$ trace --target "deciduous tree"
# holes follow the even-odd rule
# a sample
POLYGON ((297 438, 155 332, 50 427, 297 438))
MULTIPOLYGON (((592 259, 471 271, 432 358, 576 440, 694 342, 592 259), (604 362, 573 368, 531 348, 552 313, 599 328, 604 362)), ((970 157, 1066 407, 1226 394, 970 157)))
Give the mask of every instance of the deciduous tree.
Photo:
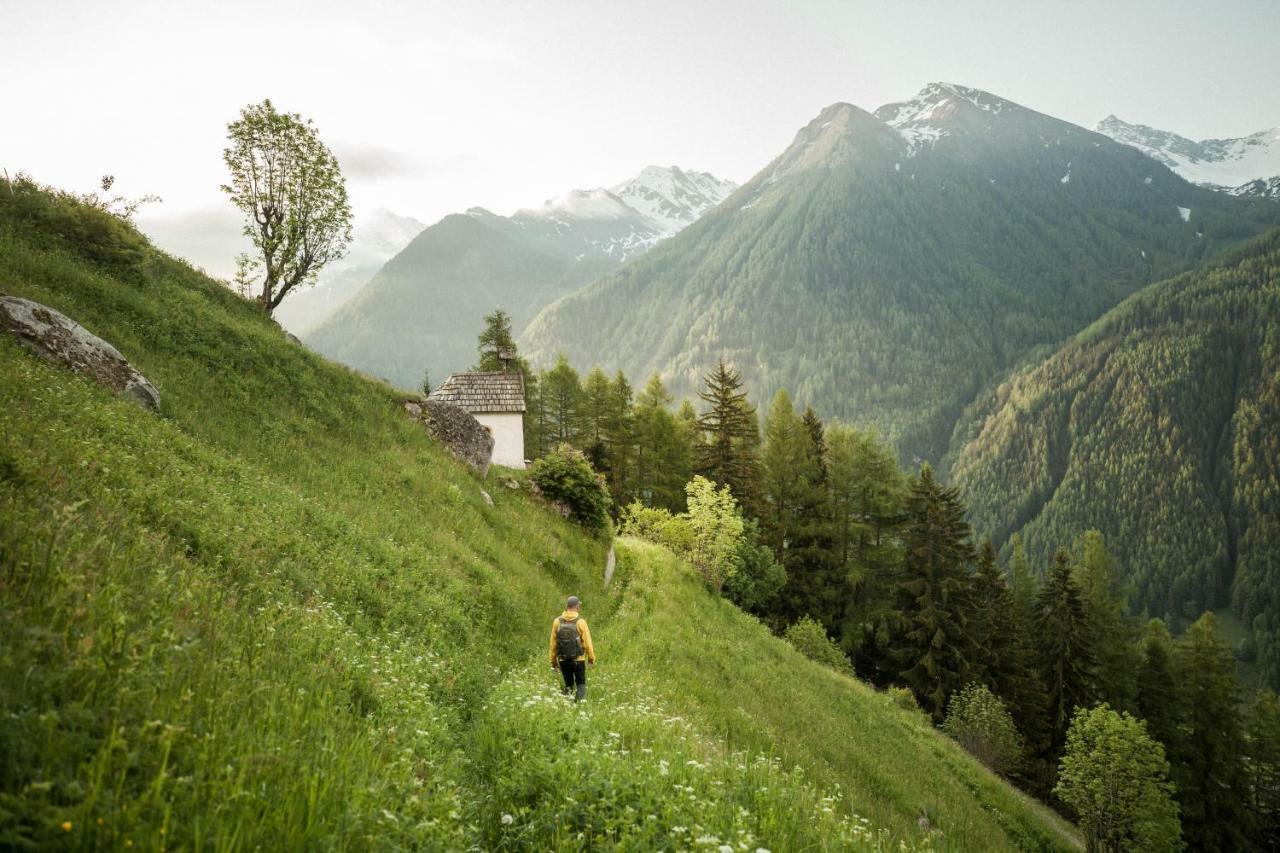
POLYGON ((314 124, 295 113, 279 112, 270 100, 243 108, 239 118, 227 125, 229 145, 222 154, 231 179, 221 188, 245 217, 242 233, 253 243, 255 253, 240 255, 238 278, 258 291, 257 302, 269 314, 294 289, 313 282, 320 269, 343 256, 351 239, 351 213, 345 183, 336 157, 321 140, 314 124))

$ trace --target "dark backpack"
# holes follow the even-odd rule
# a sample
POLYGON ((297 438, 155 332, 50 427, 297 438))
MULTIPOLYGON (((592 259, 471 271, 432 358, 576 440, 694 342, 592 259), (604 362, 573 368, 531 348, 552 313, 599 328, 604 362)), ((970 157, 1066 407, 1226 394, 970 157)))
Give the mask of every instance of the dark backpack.
POLYGON ((557 655, 560 660, 574 660, 583 653, 581 638, 577 624, 578 619, 568 620, 560 618, 556 633, 557 645, 557 655))

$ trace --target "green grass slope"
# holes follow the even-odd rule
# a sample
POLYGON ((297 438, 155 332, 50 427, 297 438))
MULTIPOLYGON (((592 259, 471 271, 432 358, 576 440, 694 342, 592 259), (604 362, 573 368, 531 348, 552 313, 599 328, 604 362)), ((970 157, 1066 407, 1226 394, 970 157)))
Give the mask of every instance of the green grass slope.
POLYGON ((930 729, 874 692, 807 662, 747 617, 705 591, 667 553, 626 541, 613 587, 602 589, 604 547, 518 492, 491 486, 493 507, 483 500, 478 482, 400 413, 395 392, 297 348, 242 300, 159 252, 112 218, 19 184, 0 188, 0 291, 49 303, 114 343, 162 391, 162 413, 152 416, 0 338, 0 849, 650 849, 896 849, 900 842, 946 849, 1051 849, 1075 843, 1069 828, 1019 796, 930 729), (602 657, 585 707, 563 703, 544 659, 547 625, 567 590, 584 596, 602 657))
POLYGON ((1275 547, 1280 531, 1280 451, 1274 426, 1280 412, 1280 231, 1273 231, 1212 264, 1143 289, 1036 366, 1013 376, 976 405, 956 433, 950 475, 968 502, 977 530, 1001 543, 1020 531, 1029 552, 1044 566, 1053 550, 1091 527, 1102 531, 1136 587, 1137 605, 1180 628, 1206 610, 1230 603, 1256 643, 1259 675, 1272 687, 1280 683, 1280 563, 1275 547))

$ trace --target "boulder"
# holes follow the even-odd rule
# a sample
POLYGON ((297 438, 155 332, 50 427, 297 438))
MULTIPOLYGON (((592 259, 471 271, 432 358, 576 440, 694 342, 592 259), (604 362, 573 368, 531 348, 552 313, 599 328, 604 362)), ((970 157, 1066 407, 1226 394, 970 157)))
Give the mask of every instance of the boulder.
POLYGON ((159 412, 160 396, 155 387, 112 346, 60 312, 36 302, 0 294, 0 326, 15 336, 20 343, 44 360, 65 366, 77 373, 94 380, 147 410, 159 412))
POLYGON ((471 414, 459 406, 435 400, 409 400, 404 403, 406 411, 416 420, 420 422, 459 459, 467 464, 482 478, 486 476, 491 461, 495 440, 491 433, 471 414))

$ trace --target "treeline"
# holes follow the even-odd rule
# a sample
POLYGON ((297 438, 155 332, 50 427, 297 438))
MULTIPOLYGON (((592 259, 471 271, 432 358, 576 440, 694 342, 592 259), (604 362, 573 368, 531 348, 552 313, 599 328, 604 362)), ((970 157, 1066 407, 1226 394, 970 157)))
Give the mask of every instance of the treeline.
MULTIPOLYGON (((1280 701, 1267 690, 1246 701, 1235 675, 1236 660, 1209 611, 1176 640, 1158 618, 1145 622, 1130 611, 1130 590, 1100 533, 1088 531, 1057 551, 1047 566, 1033 566, 1018 541, 1003 565, 990 542, 975 542, 958 491, 938 481, 929 465, 909 474, 899 467, 894 451, 870 432, 824 422, 811 407, 798 412, 785 390, 775 396, 761 426, 738 373, 723 361, 702 380, 700 412, 686 400, 677 408, 656 376, 636 395, 626 377, 592 370, 584 379, 562 358, 551 369, 527 376, 529 452, 542 456, 563 443, 579 449, 606 478, 621 527, 684 551, 713 587, 778 631, 815 621, 863 679, 881 687, 906 687, 924 712, 951 731, 962 730, 967 721, 947 718, 959 693, 982 687, 1016 729, 1017 755, 999 768, 1030 792, 1071 805, 1085 824, 1069 783, 1079 783, 1079 761, 1062 762, 1074 737, 1077 754, 1097 720, 1080 712, 1106 706, 1120 732, 1143 731, 1155 743, 1181 817, 1182 837, 1192 849, 1238 850, 1280 844, 1280 701)), ((482 350, 511 342, 498 314, 481 337, 482 350)))

